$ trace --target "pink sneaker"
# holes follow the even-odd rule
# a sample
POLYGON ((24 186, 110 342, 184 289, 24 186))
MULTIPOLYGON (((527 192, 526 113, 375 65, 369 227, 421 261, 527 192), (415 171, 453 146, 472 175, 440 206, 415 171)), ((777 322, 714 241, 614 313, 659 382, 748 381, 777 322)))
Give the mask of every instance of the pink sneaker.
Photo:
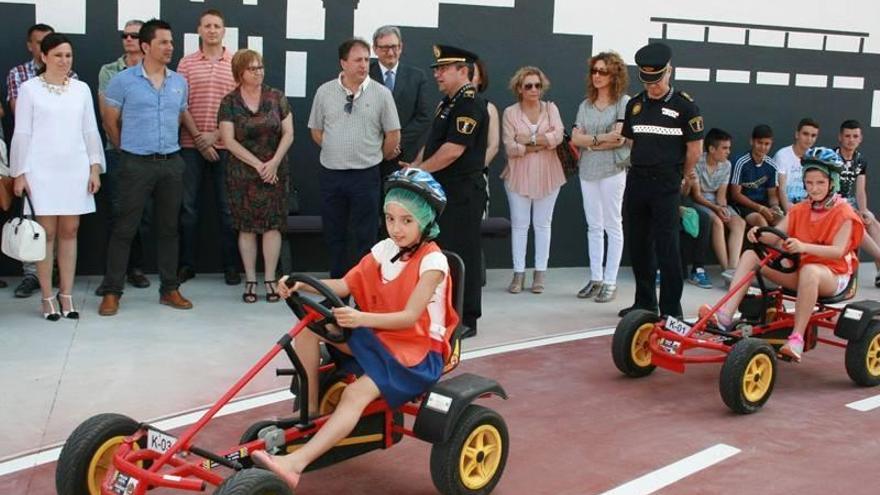
POLYGON ((788 338, 787 342, 780 349, 781 354, 791 358, 796 362, 800 362, 804 347, 804 342, 803 337, 794 331, 788 338))
MULTIPOLYGON (((709 324, 724 332, 730 331, 731 322, 729 317, 719 310, 710 316, 707 322, 709 324)), ((698 319, 702 319, 712 311, 712 306, 708 304, 702 304, 698 310, 698 319)))

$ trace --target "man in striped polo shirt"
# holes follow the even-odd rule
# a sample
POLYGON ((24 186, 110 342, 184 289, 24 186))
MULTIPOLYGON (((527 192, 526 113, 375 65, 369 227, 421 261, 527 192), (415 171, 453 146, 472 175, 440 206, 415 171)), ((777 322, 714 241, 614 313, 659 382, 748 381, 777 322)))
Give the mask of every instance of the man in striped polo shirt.
POLYGON ((181 209, 180 264, 178 275, 181 283, 195 276, 196 243, 199 230, 201 192, 203 180, 212 180, 215 197, 215 207, 219 218, 221 258, 227 285, 238 285, 241 280, 237 267, 238 259, 235 234, 232 228, 231 216, 226 195, 225 176, 228 153, 220 140, 217 122, 217 114, 221 99, 236 87, 231 67, 232 54, 222 45, 225 32, 224 18, 221 12, 215 9, 208 9, 201 14, 197 28, 200 41, 200 49, 182 58, 176 71, 185 78, 189 86, 188 110, 184 115, 180 142, 185 163, 183 204, 181 209))
POLYGON ((394 100, 391 91, 368 77, 370 52, 370 46, 362 39, 350 39, 339 46, 339 58, 342 70, 338 77, 321 85, 315 94, 308 124, 313 140, 321 147, 320 158, 321 167, 319 176, 323 230, 330 255, 330 278, 341 278, 353 265, 354 259, 359 259, 368 252, 376 241, 379 224, 380 182, 380 163, 397 155, 401 128, 394 100), (355 258, 349 258, 346 244, 350 220, 354 231, 355 258))

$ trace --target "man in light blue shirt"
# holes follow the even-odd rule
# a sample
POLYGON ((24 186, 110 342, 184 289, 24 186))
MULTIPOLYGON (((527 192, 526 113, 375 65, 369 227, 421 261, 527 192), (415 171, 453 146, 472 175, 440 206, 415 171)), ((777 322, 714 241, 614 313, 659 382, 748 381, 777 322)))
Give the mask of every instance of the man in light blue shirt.
POLYGON ((119 216, 113 227, 108 247, 106 271, 103 284, 105 291, 98 313, 103 316, 115 315, 118 311, 132 239, 139 224, 147 197, 154 197, 154 228, 157 240, 157 261, 160 277, 160 303, 178 309, 190 309, 193 305, 180 294, 177 275, 178 253, 178 219, 182 199, 184 163, 179 153, 180 147, 178 140, 180 121, 187 108, 187 85, 183 77, 167 68, 173 53, 172 27, 164 21, 154 19, 142 25, 139 35, 140 48, 144 53, 144 62, 121 72, 112 79, 104 94, 105 108, 105 126, 108 140, 122 152, 119 168, 120 183, 119 188, 119 216))

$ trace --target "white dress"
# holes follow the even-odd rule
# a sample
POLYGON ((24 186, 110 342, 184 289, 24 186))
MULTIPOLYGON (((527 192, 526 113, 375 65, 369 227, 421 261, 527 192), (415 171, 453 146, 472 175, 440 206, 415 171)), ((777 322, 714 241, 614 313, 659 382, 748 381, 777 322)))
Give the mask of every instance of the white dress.
POLYGON ((94 196, 87 191, 91 164, 100 164, 102 172, 106 170, 105 160, 102 143, 98 131, 90 89, 85 83, 71 79, 67 89, 61 94, 51 93, 44 85, 40 78, 32 78, 21 85, 16 105, 14 134, 11 145, 10 156, 12 176, 26 175, 35 215, 76 215, 95 212, 94 196))

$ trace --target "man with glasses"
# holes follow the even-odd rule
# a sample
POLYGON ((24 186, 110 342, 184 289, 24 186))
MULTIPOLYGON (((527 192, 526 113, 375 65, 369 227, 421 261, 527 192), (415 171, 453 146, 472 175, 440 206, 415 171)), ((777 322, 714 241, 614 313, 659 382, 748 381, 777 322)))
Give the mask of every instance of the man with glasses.
POLYGON ((213 182, 214 203, 219 222, 220 242, 211 245, 219 244, 221 259, 224 269, 224 277, 226 285, 237 285, 242 281, 237 267, 238 261, 237 243, 226 193, 225 177, 228 160, 228 152, 219 139, 217 116, 221 100, 236 87, 232 71, 232 55, 223 45, 225 27, 223 14, 217 9, 208 9, 201 14, 197 30, 200 42, 199 50, 182 58, 176 71, 186 79, 189 87, 188 108, 183 117, 183 129, 180 136, 181 154, 185 162, 183 203, 180 216, 180 266, 177 274, 181 284, 195 276, 196 246, 200 221, 200 193, 206 179, 213 182))
POLYGON ((315 94, 308 124, 313 139, 321 148, 319 177, 323 231, 328 246, 331 278, 340 278, 375 244, 379 225, 380 186, 381 180, 379 163, 399 155, 400 123, 391 91, 383 85, 372 82, 368 75, 369 69, 370 47, 364 40, 355 38, 345 41, 339 46, 338 53, 342 71, 338 77, 321 85, 315 94), (354 234, 355 256, 350 259, 347 247, 349 220, 354 234))
MULTIPOLYGON (((144 23, 139 20, 129 20, 125 24, 121 34, 123 50, 123 55, 113 62, 104 65, 100 68, 98 78, 98 104, 103 123, 106 104, 104 94, 111 80, 120 72, 141 62, 144 56, 139 46, 138 38, 140 28, 144 23)), ((107 217, 108 221, 106 225, 108 240, 112 230, 114 221, 119 215, 118 207, 119 203, 117 180, 118 180, 119 151, 108 138, 105 148, 105 154, 107 162, 106 176, 102 182, 103 195, 110 201, 110 212, 107 217)), ((151 204, 147 204, 139 227, 136 231, 132 240, 127 271, 127 280, 129 284, 137 288, 146 288, 150 286, 150 282, 143 272, 143 249, 142 240, 143 232, 149 227, 151 204)), ((105 289, 103 285, 99 285, 95 290, 95 295, 103 296, 105 289)))

